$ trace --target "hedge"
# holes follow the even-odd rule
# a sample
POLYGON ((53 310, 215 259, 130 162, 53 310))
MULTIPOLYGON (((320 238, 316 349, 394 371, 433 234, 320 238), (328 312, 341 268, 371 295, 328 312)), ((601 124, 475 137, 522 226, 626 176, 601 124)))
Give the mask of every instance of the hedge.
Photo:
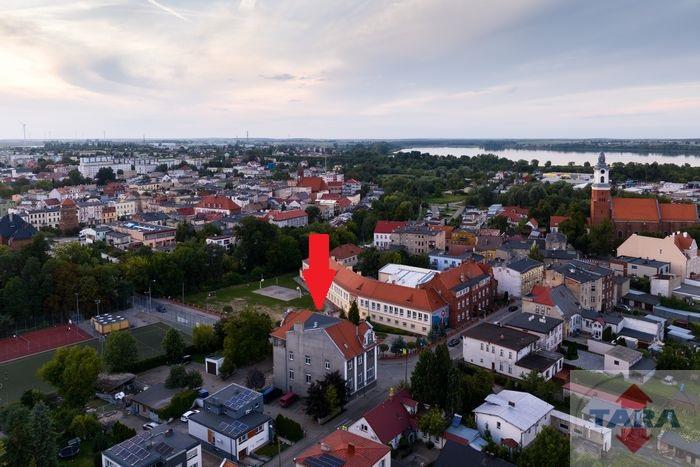
POLYGON ((191 408, 197 396, 197 391, 193 390, 188 390, 175 394, 172 398, 168 406, 158 411, 159 417, 164 420, 167 420, 171 418, 178 418, 185 412, 191 408))
MULTIPOLYGON (((165 354, 143 359, 138 361, 133 364, 131 370, 132 373, 139 373, 161 366, 170 364, 169 363, 167 356, 165 354)), ((190 355, 196 352, 195 346, 189 345, 184 350, 184 355, 190 355)))
POLYGON ((278 435, 293 442, 296 442, 302 439, 304 435, 301 425, 295 421, 280 414, 278 414, 275 420, 276 431, 278 435))

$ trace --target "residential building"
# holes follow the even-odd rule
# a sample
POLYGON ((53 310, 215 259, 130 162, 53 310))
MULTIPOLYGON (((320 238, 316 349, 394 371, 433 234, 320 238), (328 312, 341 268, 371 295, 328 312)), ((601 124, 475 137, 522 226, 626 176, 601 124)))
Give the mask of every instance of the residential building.
POLYGON ((303 209, 294 209, 296 210, 281 211, 273 210, 267 213, 265 217, 269 222, 281 228, 284 227, 303 227, 308 225, 308 214, 303 209))
MULTIPOLYGON (((484 257, 466 249, 458 252, 454 251, 433 250, 428 254, 430 267, 439 271, 443 271, 452 268, 454 268, 467 261, 483 261, 484 257)), ((454 232, 453 234, 453 240, 454 238, 454 232)))
POLYGON ((521 297, 530 293, 530 292, 535 285, 541 283, 544 275, 544 264, 528 257, 525 257, 505 264, 501 263, 493 267, 493 274, 498 284, 498 292, 502 294, 507 293, 509 297, 521 297))
POLYGON ((359 256, 364 250, 356 245, 352 244, 344 244, 335 248, 330 251, 330 257, 340 264, 346 267, 353 267, 359 262, 359 256))
POLYGON ((174 388, 167 388, 164 383, 159 383, 150 386, 146 389, 132 396, 130 409, 132 414, 137 415, 143 418, 156 422, 163 422, 160 417, 159 412, 168 405, 173 396, 180 392, 180 389, 174 388))
POLYGON ((229 198, 225 196, 215 195, 211 195, 209 196, 205 196, 200 202, 196 204, 194 209, 196 214, 205 213, 215 213, 227 215, 237 214, 241 212, 241 207, 229 198))
POLYGON ((550 286, 565 285, 573 294, 582 307, 598 311, 606 311, 611 309, 615 301, 615 290, 614 273, 611 269, 579 260, 574 260, 546 270, 544 284, 550 286))
POLYGON ((201 441, 204 448, 212 451, 217 455, 237 461, 244 458, 271 441, 273 436, 272 419, 263 412, 263 397, 261 393, 234 383, 221 389, 204 399, 202 410, 190 416, 188 420, 188 431, 189 435, 201 441))
POLYGON ((337 430, 326 436, 319 442, 314 444, 294 459, 295 467, 339 466, 348 467, 391 467, 391 450, 387 445, 379 443, 341 429, 337 430))
POLYGON ((51 228, 58 228, 60 224, 60 219, 61 213, 59 208, 44 208, 42 209, 37 209, 25 211, 20 214, 19 215, 37 229, 48 227, 51 228))
POLYGON ((503 320, 503 325, 510 328, 536 335, 539 339, 537 346, 542 349, 554 352, 558 349, 563 340, 564 321, 561 319, 534 314, 525 312, 521 312, 513 316, 507 317, 503 320))
POLYGON ((389 446, 393 449, 397 448, 402 438, 410 442, 415 441, 418 433, 417 424, 417 415, 418 403, 412 399, 407 390, 400 390, 395 393, 390 389, 389 397, 381 403, 368 411, 360 418, 348 427, 348 431, 377 443, 389 446))
POLYGON ((537 335, 490 323, 482 323, 467 330, 463 335, 463 357, 466 362, 506 375, 519 379, 524 379, 533 371, 547 380, 551 379, 557 372, 561 371, 563 363, 563 356, 555 352, 540 350, 538 343, 540 339, 537 335))
POLYGON ((700 259, 698 252, 697 244, 694 239, 685 232, 676 232, 664 238, 647 237, 634 234, 625 240, 617 249, 618 256, 624 256, 648 259, 664 262, 670 264, 670 273, 682 278, 693 278, 700 273, 700 259))
POLYGON ((149 247, 156 248, 174 245, 175 239, 176 229, 162 226, 130 221, 126 221, 113 224, 112 229, 116 232, 129 235, 131 240, 130 243, 139 243, 149 247))
POLYGON ((416 288, 429 281, 439 274, 436 270, 429 269, 399 264, 389 263, 382 267, 378 272, 378 280, 381 282, 400 285, 405 287, 416 288))
POLYGON ((202 467, 202 456, 200 443, 189 436, 174 430, 166 425, 162 425, 150 430, 139 433, 135 436, 116 445, 102 452, 102 467, 202 467))
POLYGON ((484 436, 488 431, 495 443, 504 445, 510 448, 525 448, 532 442, 544 427, 550 425, 550 415, 554 407, 550 404, 529 393, 509 390, 503 390, 497 394, 491 394, 486 397, 485 402, 474 410, 477 428, 484 436))
POLYGON ((516 467, 512 463, 488 453, 478 450, 468 445, 464 445, 454 441, 448 440, 440 451, 439 455, 432 467, 460 467, 469 466, 492 467, 516 467))
POLYGON ((581 313, 581 307, 575 296, 566 286, 562 285, 551 287, 536 285, 529 294, 522 298, 522 312, 563 320, 563 335, 566 336, 573 332, 581 329, 582 322, 581 313))
POLYGON ((449 328, 458 328, 470 320, 484 315, 493 308, 497 288, 497 284, 491 267, 485 263, 465 262, 456 267, 446 270, 435 276, 429 281, 418 286, 421 288, 434 290, 449 306, 449 328))
POLYGON ((16 214, 9 213, 0 218, 0 245, 4 245, 13 250, 17 250, 30 243, 37 230, 29 223, 16 214))
POLYGON ((387 249, 392 245, 391 234, 397 229, 406 226, 408 222, 400 221, 392 221, 380 220, 375 224, 373 243, 374 246, 379 249, 387 249))
POLYGON ((550 232, 557 232, 559 231, 559 227, 561 223, 569 219, 567 216, 554 216, 554 215, 550 217, 550 222, 549 226, 550 228, 550 232))
POLYGON ((610 267, 616 274, 626 276, 631 276, 650 279, 657 275, 665 275, 670 273, 670 263, 668 262, 651 259, 625 256, 623 255, 610 260, 610 267))
POLYGON ((338 371, 347 383, 348 393, 352 395, 376 384, 378 355, 376 339, 371 325, 363 321, 357 326, 349 321, 306 310, 288 312, 280 326, 271 333, 273 348, 273 382, 276 387, 305 396, 309 385, 315 381, 324 379, 326 374, 338 371))
POLYGON ((394 229, 391 235, 391 245, 405 248, 408 253, 412 255, 426 255, 431 251, 436 249, 441 250, 445 250, 446 240, 446 235, 444 230, 438 229, 434 229, 426 225, 417 225, 410 224, 394 229))

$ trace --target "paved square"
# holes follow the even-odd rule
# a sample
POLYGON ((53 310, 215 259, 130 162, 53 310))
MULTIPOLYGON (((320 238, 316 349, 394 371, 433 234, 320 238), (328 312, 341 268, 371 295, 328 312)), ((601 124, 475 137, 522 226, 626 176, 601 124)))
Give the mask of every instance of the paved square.
POLYGON ((295 290, 288 288, 275 285, 274 286, 270 286, 259 289, 253 291, 254 293, 262 295, 287 302, 297 298, 299 298, 299 292, 295 290))

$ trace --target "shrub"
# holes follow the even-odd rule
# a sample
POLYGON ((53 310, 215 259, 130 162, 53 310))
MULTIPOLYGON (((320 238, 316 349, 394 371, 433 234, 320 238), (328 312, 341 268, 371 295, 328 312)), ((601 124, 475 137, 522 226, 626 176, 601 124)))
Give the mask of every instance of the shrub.
POLYGON ((278 414, 275 420, 276 431, 278 435, 293 442, 296 442, 302 439, 304 435, 301 425, 295 421, 280 414, 278 414))
POLYGON ((191 408, 197 396, 197 391, 189 389, 174 395, 169 404, 158 412, 159 417, 164 420, 178 417, 191 408))

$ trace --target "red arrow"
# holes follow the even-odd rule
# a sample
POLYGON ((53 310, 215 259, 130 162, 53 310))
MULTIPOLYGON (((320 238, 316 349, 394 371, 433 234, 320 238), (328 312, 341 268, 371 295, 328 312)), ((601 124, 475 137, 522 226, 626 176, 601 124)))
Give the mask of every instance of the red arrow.
POLYGON ((303 271, 303 277, 307 285, 313 299, 316 309, 321 310, 332 281, 337 272, 329 267, 329 234, 309 234, 309 268, 303 271))

